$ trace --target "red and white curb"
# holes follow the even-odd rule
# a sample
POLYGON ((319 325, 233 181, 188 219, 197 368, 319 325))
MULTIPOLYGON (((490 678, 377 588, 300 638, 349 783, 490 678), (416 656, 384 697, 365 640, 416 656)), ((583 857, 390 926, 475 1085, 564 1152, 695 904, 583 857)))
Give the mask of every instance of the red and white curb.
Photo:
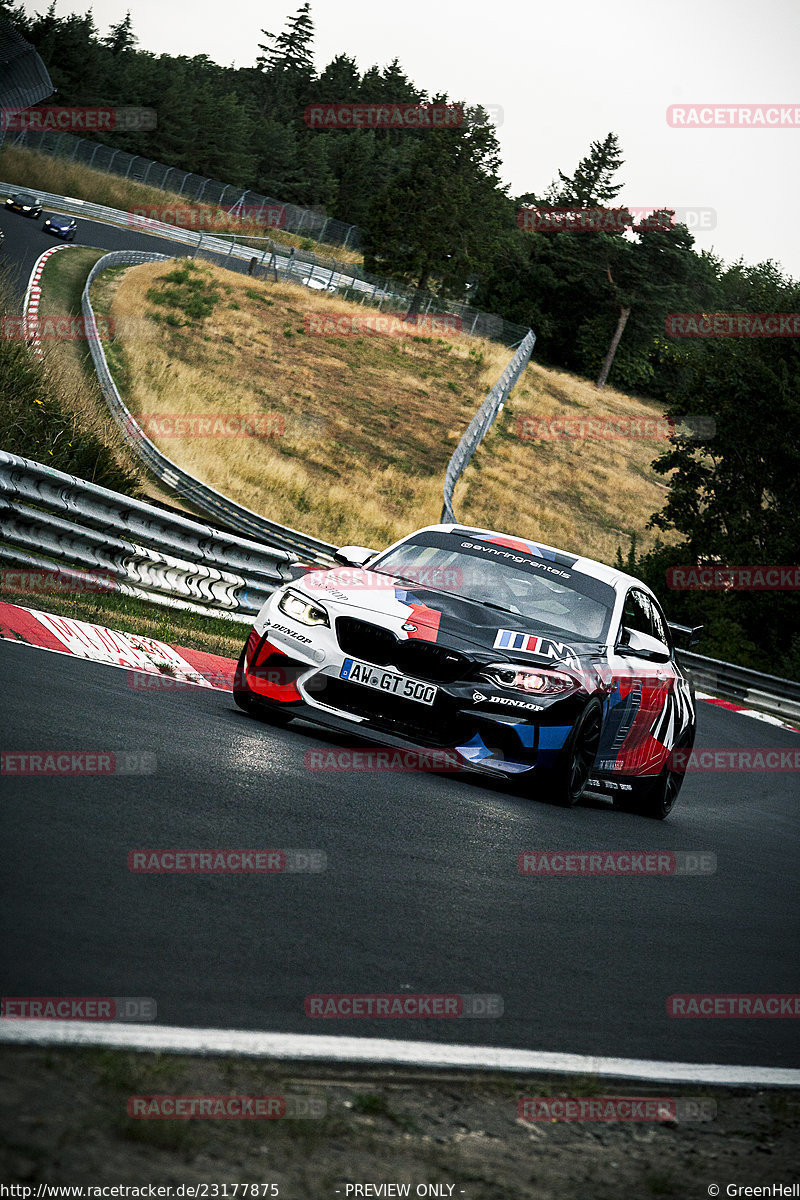
POLYGON ((696 692, 696 698, 703 701, 722 708, 795 732, 800 732, 800 727, 789 723, 778 717, 725 700, 718 698, 702 692, 696 692))
POLYGON ((745 1087, 800 1087, 800 1070, 741 1065, 703 1064, 634 1059, 394 1039, 346 1037, 96 1022, 83 1024, 72 1021, 4 1019, 0 1021, 0 1043, 33 1045, 110 1048, 133 1051, 234 1055, 298 1062, 357 1063, 375 1066, 475 1070, 499 1072, 593 1076, 611 1079, 745 1087))
POLYGON ((234 659, 188 648, 175 646, 144 636, 126 633, 69 617, 55 615, 6 603, 0 603, 0 638, 105 664, 170 679, 182 685, 192 684, 200 687, 231 691, 236 663, 234 659))
POLYGON ((32 270, 25 296, 23 306, 23 314, 26 330, 32 328, 33 332, 29 340, 35 354, 38 358, 42 357, 41 345, 38 330, 39 309, 41 298, 41 278, 45 264, 51 256, 61 250, 69 249, 66 245, 57 245, 43 252, 36 261, 32 270))
MULTIPOLYGON (((163 676, 168 675, 181 682, 227 690, 231 689, 236 663, 234 659, 167 644, 147 637, 124 633, 68 617, 57 616, 7 603, 0 602, 0 637, 25 643, 31 646, 75 655, 93 661, 163 676)), ((698 691, 698 700, 795 732, 800 732, 799 728, 781 719, 698 691)))

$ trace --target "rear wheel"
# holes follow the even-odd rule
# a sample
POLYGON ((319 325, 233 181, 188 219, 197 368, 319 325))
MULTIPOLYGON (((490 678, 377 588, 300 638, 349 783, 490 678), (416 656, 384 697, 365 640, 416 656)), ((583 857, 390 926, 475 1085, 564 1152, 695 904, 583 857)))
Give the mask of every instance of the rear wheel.
POLYGON ((602 724, 602 708, 599 700, 591 700, 575 724, 558 763, 551 771, 546 781, 547 796, 552 802, 565 807, 572 807, 578 803, 586 789, 598 751, 602 724))
POLYGON ((653 819, 662 820, 668 816, 675 804, 682 785, 686 770, 686 766, 677 769, 669 764, 675 751, 690 751, 694 742, 694 730, 680 738, 661 772, 650 788, 637 794, 633 793, 614 803, 626 811, 653 819))

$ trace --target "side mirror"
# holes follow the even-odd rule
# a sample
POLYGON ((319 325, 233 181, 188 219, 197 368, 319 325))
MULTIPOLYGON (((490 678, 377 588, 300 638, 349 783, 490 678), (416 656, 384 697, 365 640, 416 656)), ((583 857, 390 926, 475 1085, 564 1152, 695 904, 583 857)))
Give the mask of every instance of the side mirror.
POLYGON ((367 561, 377 553, 377 551, 365 547, 355 546, 343 546, 335 551, 333 556, 335 561, 344 565, 359 567, 363 567, 367 561))
POLYGON ((671 657, 669 648, 662 642, 653 636, 623 627, 616 647, 617 653, 626 656, 638 657, 654 661, 669 661, 671 657))
POLYGON ((675 623, 668 622, 668 626, 672 633, 677 643, 679 643, 683 649, 690 649, 698 644, 704 627, 701 625, 693 627, 675 623))

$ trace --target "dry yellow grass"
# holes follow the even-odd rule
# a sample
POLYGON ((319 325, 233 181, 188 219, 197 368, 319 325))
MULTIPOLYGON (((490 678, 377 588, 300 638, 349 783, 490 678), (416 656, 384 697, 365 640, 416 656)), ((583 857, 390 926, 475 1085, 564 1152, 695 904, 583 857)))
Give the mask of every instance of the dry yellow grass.
MULTIPOLYGON (((284 420, 285 436, 152 438, 169 457, 225 494, 271 518, 340 544, 357 540, 379 545, 439 516, 443 472, 458 435, 509 357, 503 347, 462 337, 426 340, 413 335, 317 337, 305 332, 305 318, 317 313, 369 315, 371 310, 290 285, 261 283, 205 264, 199 270, 222 289, 221 301, 197 330, 153 326, 152 337, 122 336, 130 406, 148 428, 154 415, 239 414, 284 420)), ((110 310, 124 331, 124 320, 157 311, 146 294, 170 269, 157 262, 128 271, 117 288, 110 310)))
POLYGON ((640 550, 651 548, 656 536, 645 528, 649 517, 664 506, 667 487, 665 478, 652 471, 652 462, 667 446, 662 406, 606 388, 601 391, 585 380, 532 362, 456 489, 454 508, 460 520, 501 529, 611 563, 619 545, 626 552, 634 533, 640 550), (624 435, 591 436, 589 419, 612 423, 624 435), (556 437, 558 419, 571 421, 569 429, 588 436, 556 437), (550 436, 535 437, 540 432, 550 436))
MULTIPOLYGON (((444 469, 459 436, 512 354, 503 346, 462 336, 426 340, 412 335, 315 337, 306 332, 306 318, 314 314, 369 315, 371 310, 291 285, 257 282, 203 263, 202 278, 217 288, 221 297, 211 314, 193 327, 171 328, 152 319, 163 312, 146 295, 171 268, 157 262, 128 270, 115 288, 110 310, 124 332, 124 319, 147 317, 148 336, 121 335, 127 402, 146 424, 156 415, 213 416, 237 414, 285 421, 284 436, 212 437, 152 437, 165 454, 216 489, 270 518, 338 544, 355 543, 380 546, 440 517, 444 469)), ((649 467, 659 447, 644 441, 535 443, 515 436, 516 417, 528 415, 658 416, 658 407, 607 389, 600 394, 587 382, 531 364, 458 489, 454 509, 461 520, 518 533, 609 561, 633 531, 646 546, 645 522, 663 504, 664 484, 649 467)))

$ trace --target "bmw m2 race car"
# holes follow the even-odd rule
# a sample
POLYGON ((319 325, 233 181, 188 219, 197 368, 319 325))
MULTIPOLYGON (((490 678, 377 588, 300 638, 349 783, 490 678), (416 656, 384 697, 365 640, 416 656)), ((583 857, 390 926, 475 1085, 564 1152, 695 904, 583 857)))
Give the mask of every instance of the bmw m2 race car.
POLYGON ((674 657, 671 629, 697 634, 667 623, 655 595, 639 580, 592 560, 509 535, 458 525, 435 525, 421 529, 381 552, 345 546, 333 556, 340 565, 329 569, 296 568, 299 577, 275 590, 260 610, 235 671, 234 700, 245 711, 279 723, 295 717, 388 746, 446 750, 456 765, 524 785, 530 795, 573 806, 587 790, 611 796, 618 807, 663 819, 675 803, 696 732, 693 686, 674 657))

